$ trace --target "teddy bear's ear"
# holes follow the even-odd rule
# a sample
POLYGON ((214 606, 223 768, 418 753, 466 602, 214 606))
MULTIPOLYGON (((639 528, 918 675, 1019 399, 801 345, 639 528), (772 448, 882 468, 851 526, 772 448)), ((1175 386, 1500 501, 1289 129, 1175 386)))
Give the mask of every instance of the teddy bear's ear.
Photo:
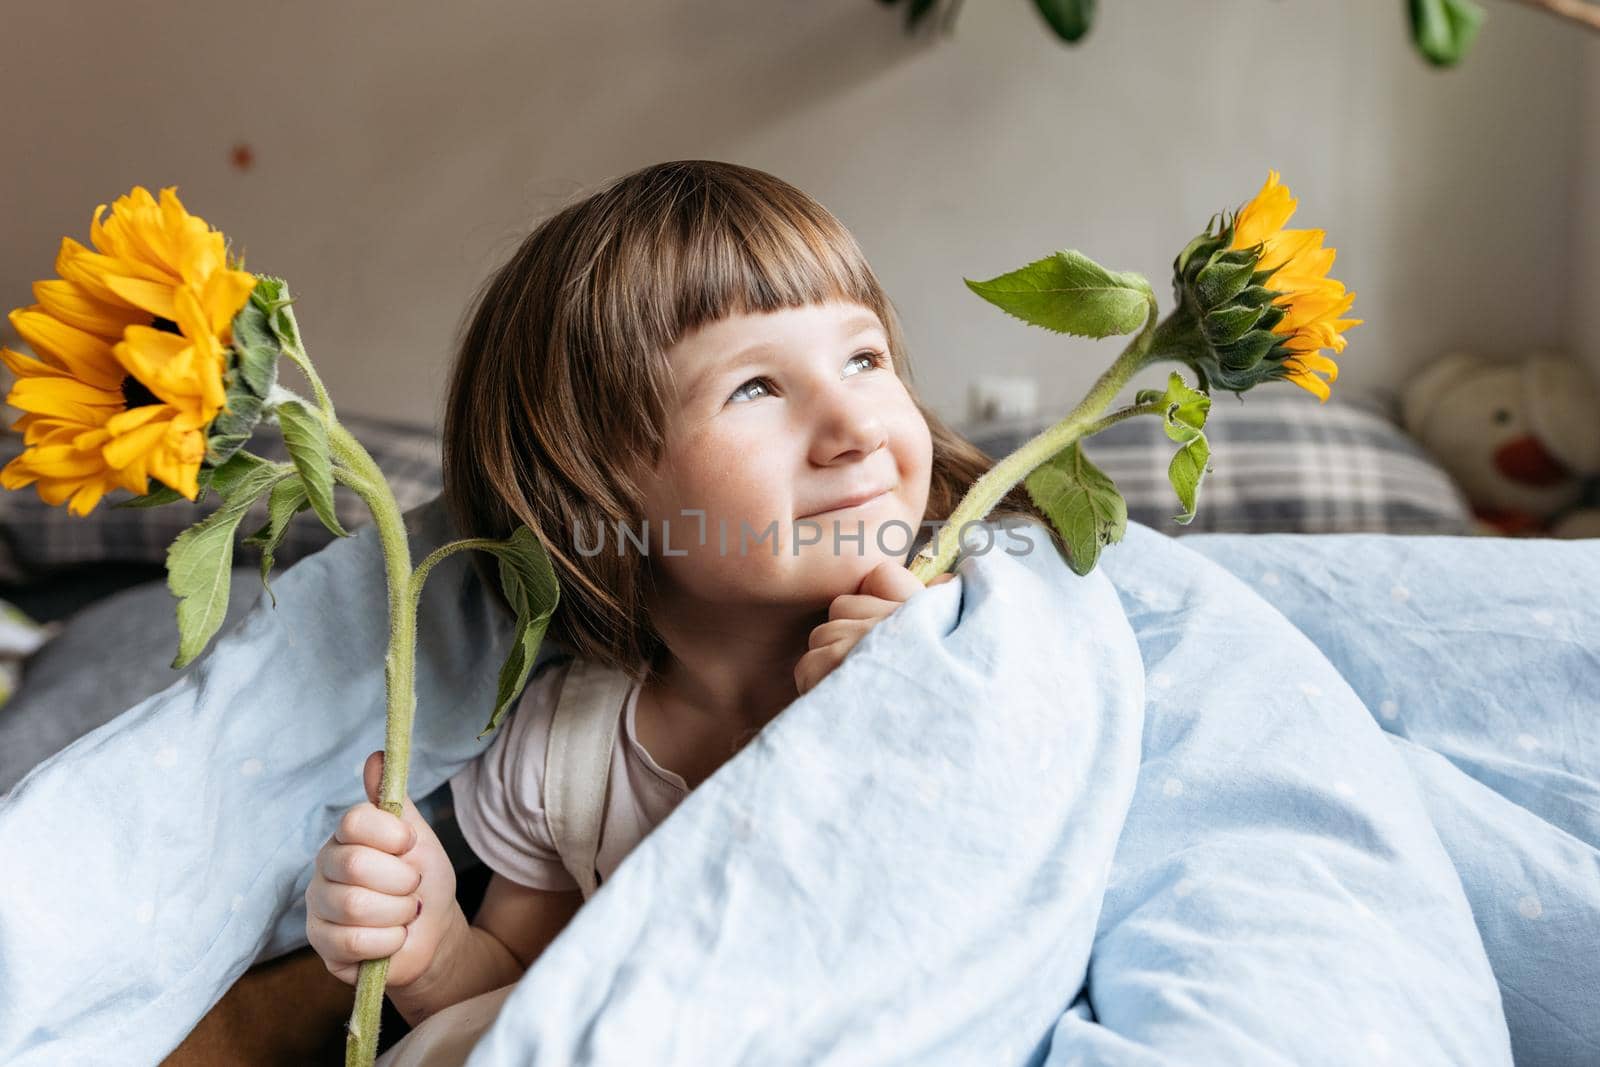
POLYGON ((1473 370, 1488 363, 1485 358, 1466 352, 1450 352, 1424 368, 1407 383, 1401 395, 1401 417, 1404 428, 1414 437, 1421 438, 1427 419, 1438 399, 1447 391, 1451 384, 1464 378, 1473 370))
POLYGON ((1522 384, 1527 424, 1534 435, 1547 450, 1571 470, 1580 474, 1600 473, 1600 389, 1586 368, 1574 360, 1548 353, 1536 353, 1525 359, 1522 369, 1522 384))

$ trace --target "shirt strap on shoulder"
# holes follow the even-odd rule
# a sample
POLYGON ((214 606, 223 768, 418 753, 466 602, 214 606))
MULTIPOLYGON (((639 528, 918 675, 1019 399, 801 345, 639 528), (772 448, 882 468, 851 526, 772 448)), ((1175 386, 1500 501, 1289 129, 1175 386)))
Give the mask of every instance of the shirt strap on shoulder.
POLYGON ((544 811, 562 864, 577 881, 586 901, 595 892, 599 880, 596 864, 605 809, 610 770, 621 714, 633 683, 623 671, 575 657, 563 679, 550 730, 544 778, 544 811))

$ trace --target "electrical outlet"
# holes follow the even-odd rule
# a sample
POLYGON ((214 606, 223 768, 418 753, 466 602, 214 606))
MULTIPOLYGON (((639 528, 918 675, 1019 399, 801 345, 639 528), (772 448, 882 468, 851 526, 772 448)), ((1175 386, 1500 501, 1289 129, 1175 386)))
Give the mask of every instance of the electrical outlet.
POLYGON ((981 376, 970 382, 968 391, 969 419, 975 423, 1006 421, 1022 421, 1035 417, 1038 411, 1038 381, 1029 377, 981 376))

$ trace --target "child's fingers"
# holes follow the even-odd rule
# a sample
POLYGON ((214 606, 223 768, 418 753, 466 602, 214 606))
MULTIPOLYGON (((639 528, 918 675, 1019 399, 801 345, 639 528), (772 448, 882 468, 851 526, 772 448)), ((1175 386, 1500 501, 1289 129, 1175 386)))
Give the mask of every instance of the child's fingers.
POLYGON ((379 801, 379 792, 384 761, 384 754, 382 750, 371 752, 363 766, 363 779, 365 791, 369 802, 376 806, 379 801))
POLYGON ((957 577, 956 572, 945 572, 928 583, 929 587, 945 583, 957 577))
POLYGON ((347 810, 335 830, 334 837, 339 844, 366 845, 397 856, 405 853, 416 844, 418 837, 416 829, 397 816, 390 814, 368 802, 354 806, 347 810))
MULTIPOLYGON (((384 751, 378 750, 370 754, 363 766, 363 780, 369 803, 377 806, 379 802, 379 795, 384 764, 384 751)), ((425 823, 409 796, 402 799, 402 818, 415 824, 425 823)))
POLYGON ((810 650, 798 660, 794 673, 794 677, 798 694, 803 695, 820 682, 840 664, 855 642, 847 639, 810 650))
POLYGON ((329 881, 350 885, 363 886, 378 892, 399 895, 413 894, 419 888, 422 876, 414 867, 392 854, 364 845, 331 843, 319 851, 316 862, 317 871, 329 881))
POLYGON ((331 882, 323 878, 314 878, 308 887, 306 897, 308 916, 313 915, 325 921, 342 926, 377 928, 407 925, 419 915, 419 898, 413 895, 392 895, 357 886, 331 882))
POLYGON ((876 620, 884 618, 899 606, 899 602, 875 596, 859 594, 844 594, 834 598, 829 607, 829 620, 843 619, 876 620))
POLYGON ((394 955, 403 947, 407 938, 407 930, 403 927, 356 927, 333 924, 314 916, 308 919, 308 940, 331 971, 338 976, 340 968, 356 965, 366 960, 381 959, 394 955))
POLYGON ((814 650, 842 641, 848 641, 854 645, 871 625, 869 620, 849 618, 831 620, 816 627, 810 633, 808 647, 814 650))
POLYGON ((924 584, 904 566, 894 561, 884 561, 873 568, 862 580, 856 592, 898 602, 904 602, 917 592, 925 588, 924 584))

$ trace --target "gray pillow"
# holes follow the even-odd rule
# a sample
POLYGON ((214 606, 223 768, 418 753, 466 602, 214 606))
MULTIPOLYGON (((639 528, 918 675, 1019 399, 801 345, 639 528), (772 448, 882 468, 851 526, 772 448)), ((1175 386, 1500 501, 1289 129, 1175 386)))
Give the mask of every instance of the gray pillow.
MULTIPOLYGON (((19 689, 0 709, 0 794, 4 794, 36 764, 151 695, 167 688, 196 664, 175 672, 170 666, 178 647, 176 600, 160 579, 125 589, 79 610, 67 620, 62 631, 27 660, 19 689)), ((257 566, 234 568, 227 614, 220 633, 228 631, 264 592, 257 566)))

